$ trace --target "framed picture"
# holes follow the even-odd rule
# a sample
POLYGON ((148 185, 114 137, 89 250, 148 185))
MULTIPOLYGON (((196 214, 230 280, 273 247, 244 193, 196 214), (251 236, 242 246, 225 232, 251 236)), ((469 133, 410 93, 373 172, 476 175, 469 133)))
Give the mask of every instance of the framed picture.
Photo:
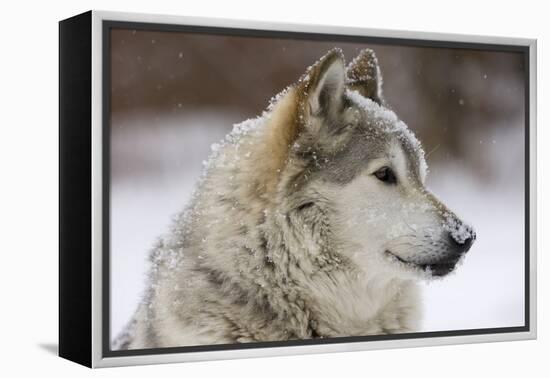
POLYGON ((91 11, 60 22, 60 356, 88 366, 95 367, 525 339, 536 338, 536 227, 535 142, 536 40, 225 20, 91 11))

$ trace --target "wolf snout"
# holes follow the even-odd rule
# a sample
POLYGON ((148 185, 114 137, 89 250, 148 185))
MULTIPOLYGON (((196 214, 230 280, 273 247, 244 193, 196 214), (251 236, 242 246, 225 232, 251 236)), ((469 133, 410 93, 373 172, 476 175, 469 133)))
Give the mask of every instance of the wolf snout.
POLYGON ((448 237, 447 245, 449 246, 448 251, 444 257, 434 262, 425 265, 425 269, 429 269, 433 277, 442 277, 453 271, 462 257, 472 246, 476 238, 476 234, 472 227, 461 222, 455 219, 451 219, 446 222, 445 227, 448 237))
POLYGON ((466 253, 470 249, 474 242, 476 238, 476 234, 472 227, 463 223, 456 223, 448 230, 449 237, 451 244, 459 254, 466 253))

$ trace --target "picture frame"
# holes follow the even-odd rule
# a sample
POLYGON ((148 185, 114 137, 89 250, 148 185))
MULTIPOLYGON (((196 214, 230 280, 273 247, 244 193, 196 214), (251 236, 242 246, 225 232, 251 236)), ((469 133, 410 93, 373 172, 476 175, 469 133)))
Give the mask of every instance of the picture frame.
MULTIPOLYGON (((260 22, 116 12, 90 11, 59 22, 59 89, 60 164, 59 299, 59 356, 89 367, 110 367, 131 365, 349 351, 531 339, 536 337, 536 40, 514 38, 428 33, 314 25, 278 24, 260 22), (261 43, 271 39, 329 42, 336 45, 350 43, 395 47, 503 52, 519 54, 523 74, 521 87, 523 91, 514 101, 522 101, 523 164, 521 213, 524 221, 523 236, 522 267, 517 270, 522 276, 522 287, 513 289, 522 295, 523 304, 521 314, 523 321, 521 325, 390 333, 298 339, 158 347, 114 350, 112 284, 117 277, 112 268, 112 218, 113 214, 112 179, 113 161, 119 158, 113 151, 113 108, 117 106, 113 98, 118 95, 113 91, 113 33, 116 29, 126 31, 121 41, 134 31, 181 35, 196 34, 207 35, 215 39, 229 36, 237 38, 257 38, 261 43)), ((211 54, 224 52, 217 45, 211 48, 211 54)), ((174 60, 187 52, 174 50, 174 60)), ((143 252, 151 248, 153 240, 143 246, 143 252)), ((298 77, 288 77, 289 84, 298 77)), ((176 101, 173 105, 177 108, 183 107, 176 101)), ((125 60, 117 67, 124 69, 125 60)))

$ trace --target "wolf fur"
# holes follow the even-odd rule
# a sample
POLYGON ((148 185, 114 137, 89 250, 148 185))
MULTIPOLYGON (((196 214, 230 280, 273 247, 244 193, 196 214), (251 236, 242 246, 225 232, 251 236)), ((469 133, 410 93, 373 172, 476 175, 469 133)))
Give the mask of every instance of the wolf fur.
POLYGON ((309 68, 299 81, 278 95, 263 116, 238 124, 222 143, 215 145, 191 204, 175 221, 170 232, 158 241, 151 254, 148 288, 132 320, 113 344, 113 349, 129 349, 380 334, 411 332, 418 329, 421 316, 420 292, 415 281, 448 274, 475 239, 475 233, 423 186, 427 170, 422 148, 410 130, 384 105, 380 69, 373 50, 364 50, 345 68, 343 53, 335 48, 309 68))

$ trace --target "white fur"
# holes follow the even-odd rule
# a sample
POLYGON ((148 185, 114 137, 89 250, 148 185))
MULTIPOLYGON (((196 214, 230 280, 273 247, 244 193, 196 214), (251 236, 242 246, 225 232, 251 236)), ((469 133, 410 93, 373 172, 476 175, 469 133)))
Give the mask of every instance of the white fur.
POLYGON ((354 92, 346 94, 355 102, 355 108, 342 111, 345 75, 342 52, 332 51, 311 68, 298 84, 285 90, 262 117, 239 124, 223 143, 216 145, 192 203, 176 220, 170 231, 152 250, 148 290, 127 329, 113 344, 113 349, 130 349, 395 333, 415 331, 419 325, 421 302, 415 279, 429 277, 430 273, 415 265, 443 257, 448 253, 441 242, 449 231, 447 217, 462 225, 423 185, 409 168, 411 158, 423 168, 423 153, 418 142, 393 113, 354 92), (334 152, 350 141, 345 131, 336 134, 328 128, 334 122, 353 125, 363 121, 372 123, 388 143, 383 142, 384 155, 364 163, 361 173, 344 183, 315 176, 310 165, 322 172, 323 167, 314 149, 337 156, 334 152), (372 173, 384 166, 393 166, 400 185, 389 185, 376 179, 372 173), (421 151, 407 153, 397 141, 404 137, 421 151), (326 109, 319 109, 321 91, 328 91, 324 96, 326 109))

